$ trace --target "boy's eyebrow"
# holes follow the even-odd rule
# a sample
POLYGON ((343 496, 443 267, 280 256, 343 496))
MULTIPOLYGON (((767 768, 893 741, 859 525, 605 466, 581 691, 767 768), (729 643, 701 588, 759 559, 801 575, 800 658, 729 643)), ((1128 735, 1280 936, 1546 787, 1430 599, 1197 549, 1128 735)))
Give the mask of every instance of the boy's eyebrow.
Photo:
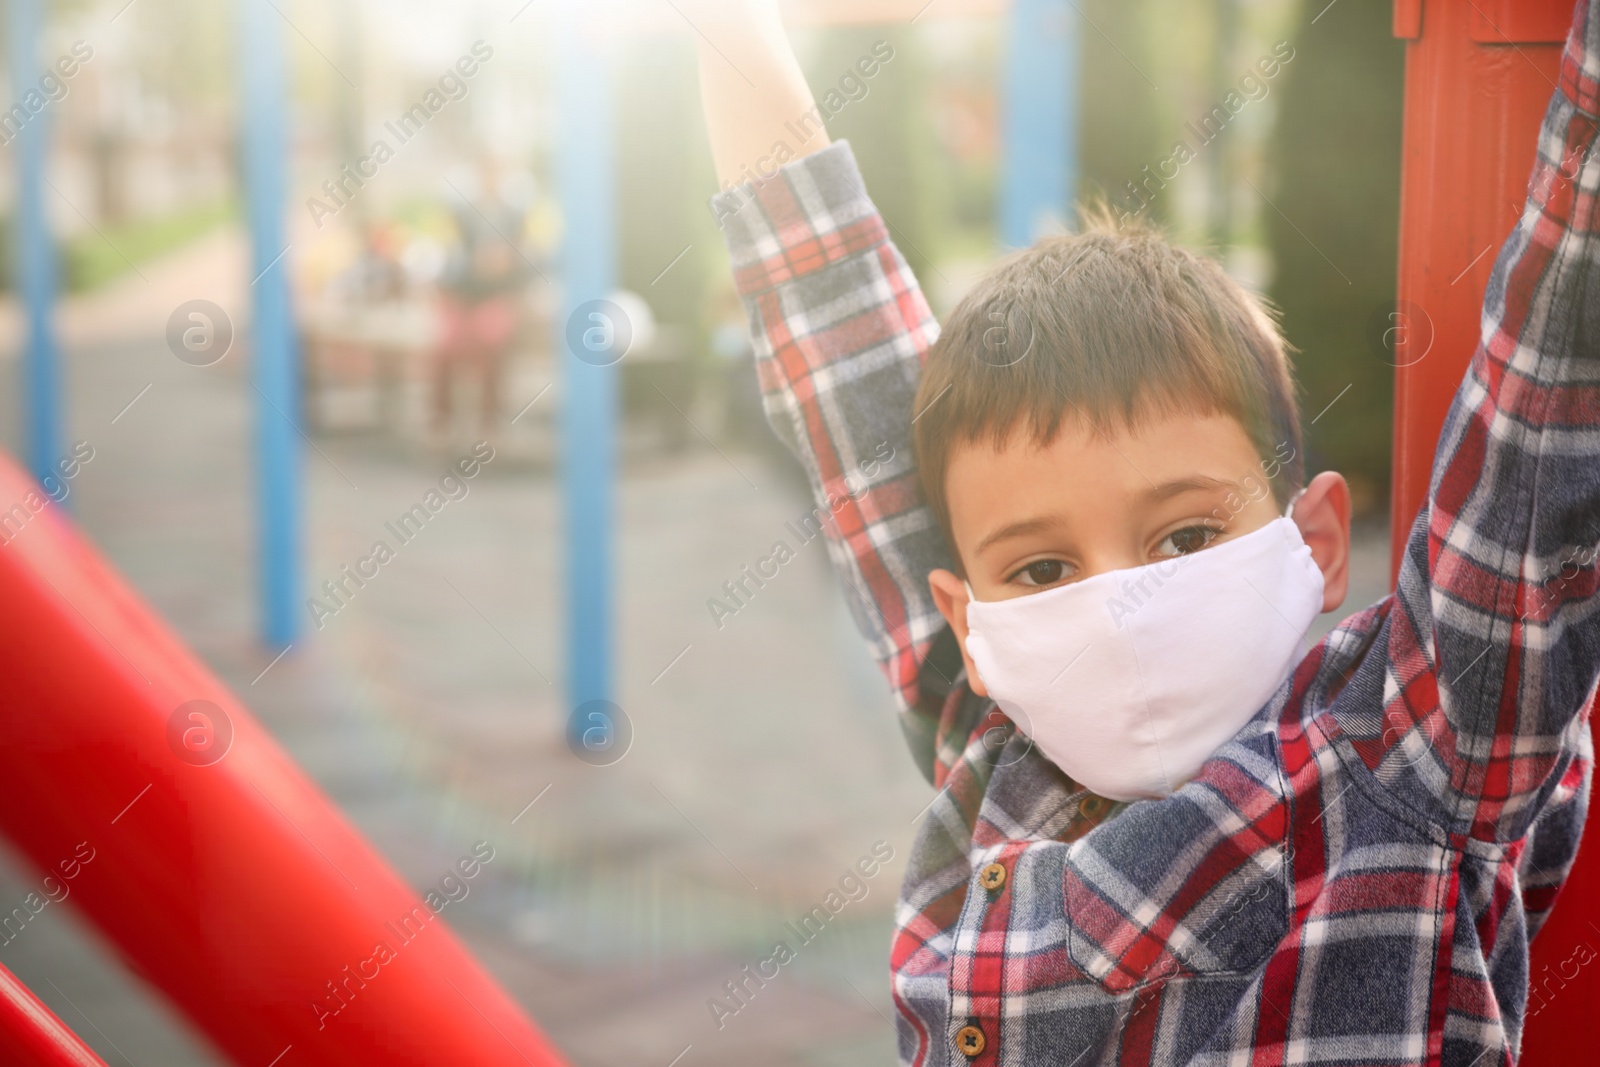
MULTIPOLYGON (((1190 475, 1153 486, 1144 494, 1146 499, 1153 501, 1162 501, 1189 491, 1228 489, 1238 492, 1241 488, 1237 482, 1205 475, 1190 475)), ((1058 525, 1058 521, 1050 517, 1040 516, 1010 523, 986 535, 973 550, 974 555, 978 555, 995 543, 1012 538, 1050 531, 1058 525)))
POLYGON ((1145 494, 1146 499, 1153 501, 1162 501, 1186 492, 1201 490, 1214 490, 1227 489, 1237 491, 1241 488, 1237 482, 1204 475, 1193 475, 1171 480, 1151 487, 1145 494))
POLYGON ((1057 524, 1054 519, 1040 516, 1011 523, 992 532, 983 538, 973 550, 975 556, 980 554, 987 548, 1000 541, 1020 536, 1044 532, 1053 529, 1057 524))

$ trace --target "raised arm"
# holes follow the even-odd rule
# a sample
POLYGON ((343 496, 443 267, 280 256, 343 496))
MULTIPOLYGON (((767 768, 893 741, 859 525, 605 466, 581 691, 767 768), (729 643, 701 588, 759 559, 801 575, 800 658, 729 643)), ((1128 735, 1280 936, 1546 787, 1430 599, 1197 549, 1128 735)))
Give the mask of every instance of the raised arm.
MULTIPOLYGON (((931 779, 940 699, 918 682, 930 648, 945 626, 928 593, 927 573, 950 562, 944 539, 919 490, 911 449, 912 404, 925 355, 938 330, 923 294, 864 189, 848 144, 831 144, 769 2, 762 2, 707 28, 701 42, 702 88, 717 166, 728 186, 710 204, 728 243, 737 286, 750 317, 759 378, 769 422, 809 473, 816 506, 804 524, 821 530, 855 618, 891 683, 914 756, 931 779)), ((862 60, 863 71, 893 59, 892 42, 884 41, 862 60)))
POLYGON ((723 189, 752 180, 761 169, 769 176, 785 160, 772 161, 774 144, 788 143, 794 158, 826 148, 831 140, 819 121, 804 143, 785 125, 813 111, 816 105, 782 25, 775 0, 680 0, 680 11, 690 21, 697 39, 702 97, 708 135, 719 182, 723 189))
POLYGON ((1600 600, 1596 596, 1596 549, 1600 542, 1600 246, 1596 233, 1600 159, 1596 159, 1597 67, 1600 63, 1600 0, 1579 3, 1557 91, 1547 110, 1525 210, 1497 259, 1485 300, 1480 344, 1443 427, 1427 502, 1411 531, 1389 627, 1383 737, 1356 742, 1381 778, 1419 788, 1451 830, 1494 842, 1519 839, 1557 788, 1573 757, 1585 751, 1583 711, 1600 673, 1600 600))

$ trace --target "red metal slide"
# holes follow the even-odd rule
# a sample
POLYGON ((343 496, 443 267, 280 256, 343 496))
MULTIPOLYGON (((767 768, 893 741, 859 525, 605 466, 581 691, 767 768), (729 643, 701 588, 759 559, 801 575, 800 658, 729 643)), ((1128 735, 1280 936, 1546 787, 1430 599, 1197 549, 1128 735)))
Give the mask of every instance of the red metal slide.
MULTIPOLYGON (((1425 492, 1446 409, 1478 343, 1481 303, 1496 253, 1514 226, 1526 197, 1540 122, 1557 82, 1562 45, 1573 20, 1574 0, 1396 0, 1395 35, 1408 40, 1407 53, 1401 210, 1393 505, 1395 561, 1425 492)), ((1600 928, 1593 922, 1600 899, 1600 832, 1591 814, 1575 868, 1550 917, 1533 943, 1530 982, 1534 989, 1523 1044, 1522 1067, 1555 1067, 1600 1062, 1600 958, 1600 928)))
POLYGON ((0 1062, 10 1067, 106 1067, 103 1061, 43 1003, 4 966, 0 966, 0 1062))
POLYGON ((374 1064, 552 1067, 564 1061, 531 1021, 236 699, 179 640, 54 505, 42 505, 30 477, 0 454, 0 520, 20 504, 30 517, 0 528, 0 671, 5 744, 0 745, 0 831, 45 875, 71 879, 71 898, 136 972, 160 990, 235 1063, 251 1067, 374 1064))

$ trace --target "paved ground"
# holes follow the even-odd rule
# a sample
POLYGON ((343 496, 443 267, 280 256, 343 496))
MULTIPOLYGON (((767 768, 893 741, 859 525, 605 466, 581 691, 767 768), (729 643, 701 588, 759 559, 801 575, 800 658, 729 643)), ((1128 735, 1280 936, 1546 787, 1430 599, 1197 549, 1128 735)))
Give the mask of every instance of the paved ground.
MULTIPOLYGON (((253 640, 248 387, 237 352, 210 369, 180 364, 159 339, 167 313, 186 298, 209 297, 243 317, 236 241, 224 235, 64 313, 71 436, 96 446, 71 498, 90 536, 414 884, 425 886, 480 836, 496 844, 497 861, 449 920, 578 1065, 671 1064, 845 1065, 894 1062, 885 971, 890 908, 916 817, 931 795, 906 758, 883 684, 859 644, 815 542, 719 631, 704 601, 769 547, 806 502, 767 453, 703 446, 666 458, 644 449, 625 464, 618 499, 618 699, 636 730, 629 755, 611 767, 589 767, 570 755, 563 734, 558 488, 525 454, 555 410, 549 396, 500 441, 501 455, 349 603, 274 665, 253 640), (717 1029, 706 1003, 743 965, 766 955, 782 924, 809 909, 852 862, 883 838, 901 858, 745 1010, 717 1029)), ((112 1064, 213 1065, 216 1056, 110 955, 68 906, 52 907, 0 956, 112 1064)), ((436 451, 348 436, 319 438, 307 458, 309 572, 316 583, 364 554, 389 521, 418 501, 467 441, 436 451)), ((1376 597, 1387 565, 1383 537, 1360 539, 1356 600, 1376 597)), ((0 396, 16 397, 14 313, 0 309, 0 396)), ((20 896, 31 876, 11 857, 0 856, 0 900, 20 896)), ((0 405, 0 440, 15 452, 19 415, 12 400, 0 405)), ((532 367, 516 382, 513 411, 546 384, 532 367)))

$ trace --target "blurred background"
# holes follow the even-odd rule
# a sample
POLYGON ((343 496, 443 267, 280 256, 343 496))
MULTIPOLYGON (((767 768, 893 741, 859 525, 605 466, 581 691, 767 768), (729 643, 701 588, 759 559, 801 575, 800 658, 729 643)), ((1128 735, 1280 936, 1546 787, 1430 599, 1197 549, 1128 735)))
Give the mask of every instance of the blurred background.
MULTIPOLYGON (((803 476, 767 430, 720 235, 705 202, 717 189, 701 124, 693 31, 668 0, 615 4, 592 27, 610 77, 614 292, 634 335, 616 374, 613 689, 629 742, 601 761, 574 746, 569 728, 561 449, 564 231, 556 9, 544 0, 276 0, 287 71, 284 233, 301 440, 304 615, 286 652, 258 631, 251 321, 254 285, 242 171, 241 33, 236 5, 206 0, 49 0, 38 61, 79 60, 49 102, 44 213, 59 259, 56 313, 64 442, 87 442, 94 455, 66 485, 64 503, 88 535, 421 892, 480 839, 497 853, 447 920, 577 1064, 893 1063, 887 960, 893 901, 917 822, 933 793, 907 758, 885 685, 855 634, 820 545, 810 544, 733 617, 716 620, 707 605, 810 508, 803 476), (879 841, 896 859, 731 1018, 709 1006, 808 911, 879 841), (235 339, 215 363, 176 359, 168 320, 193 300, 222 310, 235 339), (494 456, 409 540, 386 532, 481 441, 494 456), (398 549, 363 586, 328 592, 381 538, 398 549)), ((1302 388, 1310 471, 1337 468, 1350 478, 1359 512, 1355 609, 1387 592, 1387 517, 1402 64, 1387 5, 1319 0, 1079 0, 1055 6, 1072 55, 1071 192, 1147 218, 1218 257, 1281 310, 1302 388)), ((851 140, 870 189, 936 310, 943 314, 1001 252, 1010 5, 1002 0, 862 0, 792 4, 794 39, 819 97, 883 40, 894 56, 828 124, 832 137, 851 140)), ((50 907, 0 957, 111 1064, 216 1064, 219 1056, 66 907, 50 907)), ((17 146, 1 115, 0 445, 25 453, 24 314, 16 293, 17 146)), ((0 862, 0 901, 23 896, 35 875, 12 855, 0 862)), ((30 87, 7 70, 12 103, 30 87)))

